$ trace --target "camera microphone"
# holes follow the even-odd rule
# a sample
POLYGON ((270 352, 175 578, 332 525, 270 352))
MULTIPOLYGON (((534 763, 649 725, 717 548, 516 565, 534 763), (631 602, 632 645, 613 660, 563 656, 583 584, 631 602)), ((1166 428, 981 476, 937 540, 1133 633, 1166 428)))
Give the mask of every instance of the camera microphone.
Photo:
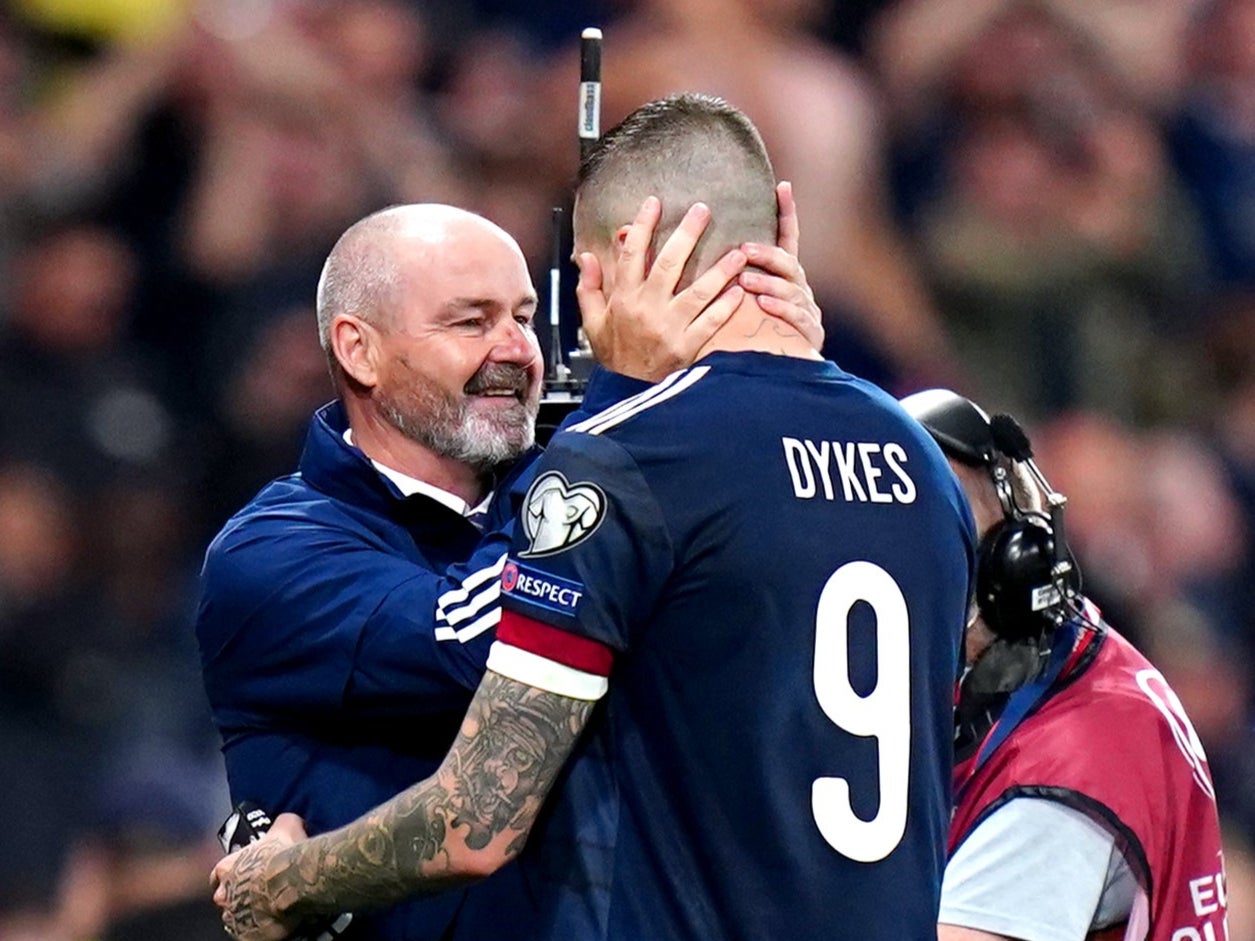
POLYGON ((1022 427, 1012 416, 1005 414, 996 414, 990 417, 990 430, 996 449, 1012 460, 1023 463, 1045 494, 1049 519, 1053 537, 1055 577, 1061 579, 1075 569, 1075 563, 1068 546, 1064 525, 1064 509, 1068 498, 1053 489, 1033 460, 1033 451, 1029 437, 1022 427))

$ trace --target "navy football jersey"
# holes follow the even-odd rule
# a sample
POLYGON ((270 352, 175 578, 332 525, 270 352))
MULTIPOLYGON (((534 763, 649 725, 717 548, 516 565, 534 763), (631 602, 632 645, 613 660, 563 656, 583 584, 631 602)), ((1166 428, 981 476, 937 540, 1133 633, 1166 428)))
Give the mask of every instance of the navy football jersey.
POLYGON ((601 697, 582 751, 550 811, 573 837, 555 853, 544 830, 535 838, 550 904, 584 906, 578 918, 555 911, 553 937, 717 939, 912 938, 934 937, 949 815, 953 693, 974 551, 973 525, 963 495, 935 442, 882 391, 826 362, 757 353, 716 353, 641 394, 554 437, 526 494, 503 584, 503 619, 488 668, 553 691, 589 699, 601 697), (579 785, 584 760, 596 760, 595 787, 579 785))

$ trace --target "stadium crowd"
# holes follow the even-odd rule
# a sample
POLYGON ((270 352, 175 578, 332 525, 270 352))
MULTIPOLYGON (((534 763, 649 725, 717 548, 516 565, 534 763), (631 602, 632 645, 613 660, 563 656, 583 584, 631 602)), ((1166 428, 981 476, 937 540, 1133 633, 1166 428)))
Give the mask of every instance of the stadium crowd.
MULTIPOLYGON (((0 755, 7 809, 0 835, 0 938, 30 941, 223 937, 205 880, 219 854, 212 832, 229 809, 191 628, 197 571, 208 537, 265 482, 296 464, 309 412, 332 396, 314 329, 312 286, 337 234, 372 209, 399 202, 449 202, 484 214, 519 239, 538 285, 549 256, 549 208, 567 201, 575 167, 576 36, 586 24, 606 28, 604 127, 648 99, 683 88, 723 95, 753 117, 804 208, 802 259, 827 318, 828 355, 898 395, 941 384, 1028 419, 1052 483, 1069 497, 1069 529, 1092 599, 1161 667, 1193 718, 1210 759, 1226 836, 1233 941, 1255 938, 1255 0, 1153 0, 1135 5, 1074 0, 642 0, 518 3, 507 0, 80 0, 10 0, 0 7, 0 755)), ((565 300, 568 342, 574 342, 574 300, 565 300)))

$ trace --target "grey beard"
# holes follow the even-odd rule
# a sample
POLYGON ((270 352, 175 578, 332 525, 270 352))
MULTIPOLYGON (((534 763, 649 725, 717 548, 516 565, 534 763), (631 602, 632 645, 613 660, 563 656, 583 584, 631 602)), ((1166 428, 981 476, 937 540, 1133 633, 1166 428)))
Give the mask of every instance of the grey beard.
POLYGON ((442 398, 436 402, 429 402, 432 407, 431 413, 421 419, 403 413, 392 400, 381 400, 382 411, 390 423, 409 438, 440 455, 463 463, 481 473, 487 473, 503 463, 514 460, 534 444, 538 401, 520 402, 506 415, 497 416, 497 420, 472 413, 464 404, 459 405, 442 398))

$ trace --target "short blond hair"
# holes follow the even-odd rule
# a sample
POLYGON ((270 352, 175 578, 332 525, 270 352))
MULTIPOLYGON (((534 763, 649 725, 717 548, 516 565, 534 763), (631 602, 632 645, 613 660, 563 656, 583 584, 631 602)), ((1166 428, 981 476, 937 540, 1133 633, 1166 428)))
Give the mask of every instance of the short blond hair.
POLYGON ((651 194, 661 201, 663 214, 653 238, 655 252, 676 228, 691 205, 700 201, 710 208, 711 220, 686 268, 687 276, 705 269, 726 251, 746 241, 775 244, 777 237, 777 208, 774 171, 758 130, 744 113, 719 97, 685 93, 647 103, 605 134, 583 160, 577 181, 576 224, 584 238, 601 245, 609 245, 618 229, 633 220, 642 202, 651 194))

